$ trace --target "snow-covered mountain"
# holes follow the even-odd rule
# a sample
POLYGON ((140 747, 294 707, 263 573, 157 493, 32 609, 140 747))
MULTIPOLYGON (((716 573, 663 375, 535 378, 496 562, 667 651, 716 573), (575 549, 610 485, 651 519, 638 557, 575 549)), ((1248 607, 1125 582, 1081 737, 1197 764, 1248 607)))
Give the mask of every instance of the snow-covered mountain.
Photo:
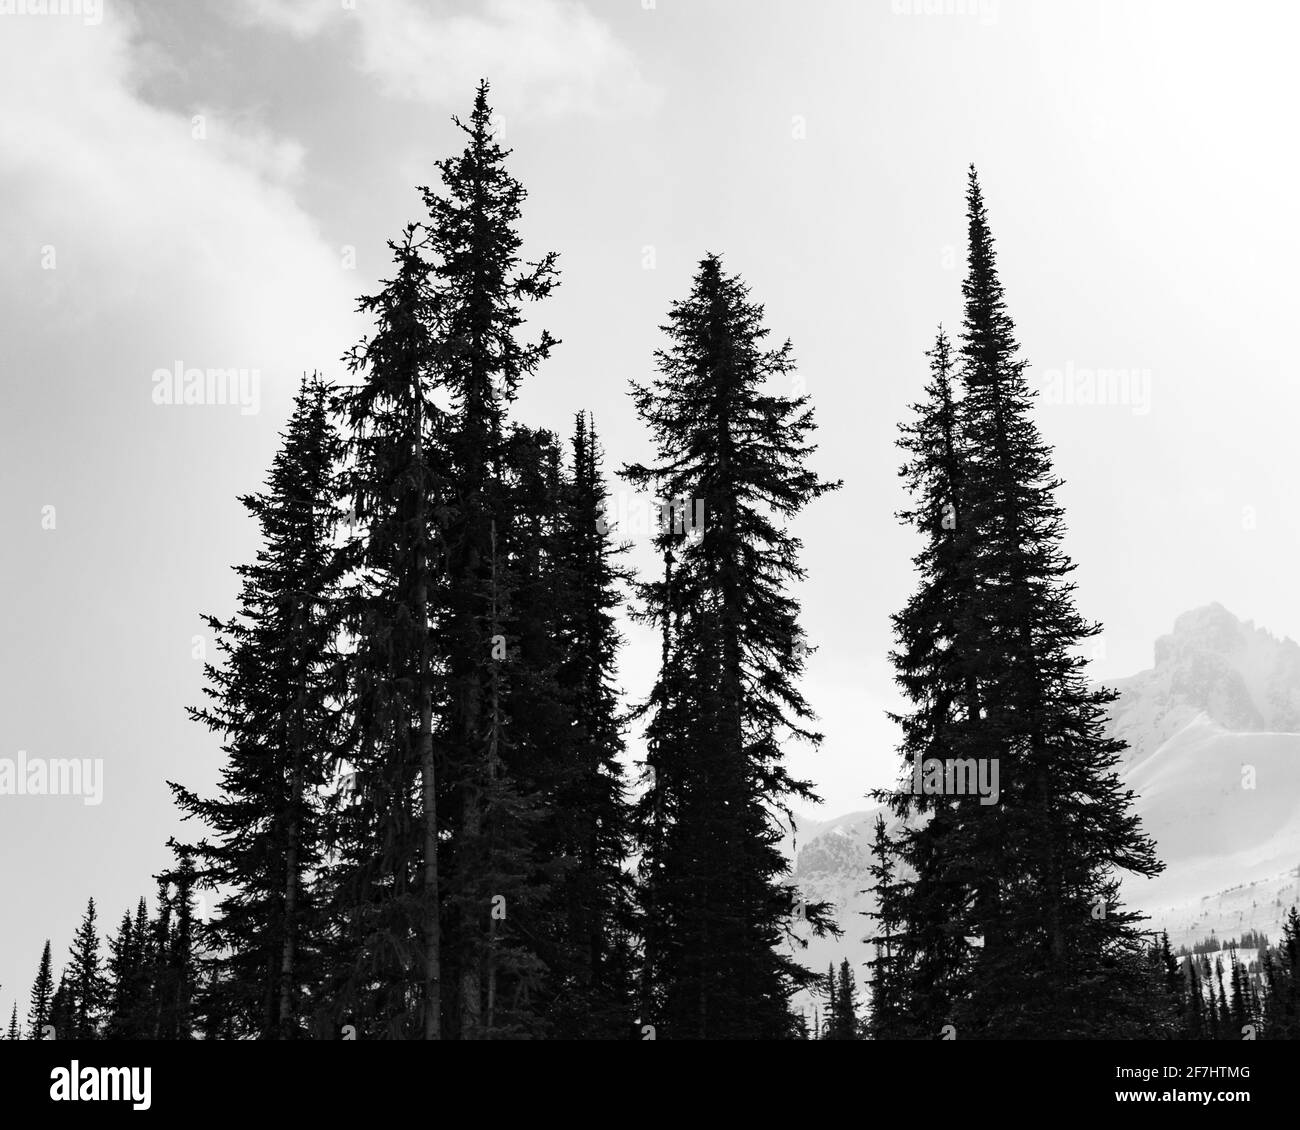
MULTIPOLYGON (((1300 903, 1300 645, 1239 620, 1217 603, 1179 615, 1172 632, 1155 641, 1153 668, 1107 684, 1120 691, 1111 711, 1111 734, 1130 743, 1121 767, 1125 782, 1137 795, 1136 807, 1167 869, 1155 879, 1127 878, 1122 892, 1126 902, 1150 915, 1152 927, 1167 929, 1174 945, 1189 944, 1213 933, 1224 939, 1255 928, 1276 939, 1287 907, 1300 903)), ((801 962, 818 971, 848 956, 861 982, 870 952, 862 940, 872 924, 859 913, 874 908, 867 886, 871 835, 878 807, 826 821, 799 821, 789 848, 794 861, 793 876, 807 899, 834 901, 844 934, 840 939, 809 939, 808 948, 795 950, 801 962)))
POLYGON ((1201 714, 1225 730, 1240 733, 1300 733, 1300 645, 1289 639, 1279 639, 1250 622, 1241 622, 1217 602, 1178 616, 1173 632, 1155 641, 1155 666, 1130 677, 1108 682, 1121 696, 1111 708, 1112 734, 1129 742, 1127 764, 1149 757, 1201 714))

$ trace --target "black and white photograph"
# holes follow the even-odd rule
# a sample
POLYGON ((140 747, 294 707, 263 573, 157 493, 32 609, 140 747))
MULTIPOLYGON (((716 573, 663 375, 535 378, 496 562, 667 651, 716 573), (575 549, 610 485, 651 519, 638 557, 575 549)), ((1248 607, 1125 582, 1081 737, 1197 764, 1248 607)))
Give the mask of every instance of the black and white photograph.
POLYGON ((1300 530, 1297 360, 1300 5, 1278 0, 0 0, 0 1119, 270 1114, 267 1095, 312 1121, 454 1116, 456 1091, 537 1114, 612 1109, 643 1089, 668 1118, 780 1113, 769 1087, 806 1120, 827 1072, 900 1101, 891 1118, 1063 1115, 1269 1117, 1291 1106, 1300 1020, 1300 530), (755 1044, 862 1042, 836 1057, 755 1044), (685 1057, 644 1044, 713 1044, 685 1057))

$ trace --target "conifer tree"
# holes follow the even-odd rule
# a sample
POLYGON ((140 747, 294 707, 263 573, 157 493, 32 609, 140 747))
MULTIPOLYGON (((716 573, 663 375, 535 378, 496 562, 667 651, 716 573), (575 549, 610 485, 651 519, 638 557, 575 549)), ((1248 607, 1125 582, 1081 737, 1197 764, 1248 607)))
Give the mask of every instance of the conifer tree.
POLYGON ((898 930, 893 961, 893 1035, 934 1036, 953 1016, 953 1005, 963 991, 973 953, 968 922, 976 881, 962 830, 963 814, 977 799, 915 789, 927 761, 988 756, 996 735, 989 733, 981 700, 981 626, 968 500, 973 488, 968 444, 960 426, 951 343, 941 327, 928 357, 930 376, 923 401, 913 407, 914 419, 901 427, 898 443, 907 456, 900 471, 912 503, 897 516, 920 534, 923 543, 912 560, 921 582, 904 609, 892 618, 897 644, 891 655, 897 681, 913 710, 890 715, 903 731, 902 753, 910 783, 897 791, 876 793, 900 819, 894 851, 913 881, 901 881, 888 893, 881 889, 882 876, 876 875, 878 904, 889 905, 898 930))
POLYGON ((1187 990, 1185 978, 1179 962, 1172 952, 1167 932, 1163 931, 1155 947, 1155 961, 1165 1000, 1165 1013, 1168 1017, 1170 1034, 1179 1038, 1191 1038, 1186 998, 1187 990))
MULTIPOLYGON (((421 189, 427 211, 429 277, 442 317, 441 359, 435 376, 451 404, 447 437, 449 462, 448 521, 443 537, 446 577, 437 614, 440 652, 446 657, 446 698, 438 740, 448 759, 447 803, 455 847, 448 862, 450 958, 455 970, 452 1028, 460 1038, 474 1039, 493 1034, 485 1028, 488 989, 510 1001, 527 999, 536 978, 536 968, 519 955, 525 931, 533 934, 529 907, 540 903, 541 889, 529 882, 528 799, 518 794, 522 750, 510 732, 509 683, 521 683, 511 670, 508 640, 501 661, 501 624, 492 620, 513 604, 509 572, 492 541, 511 537, 505 521, 506 411, 520 383, 534 373, 556 342, 544 330, 533 344, 519 340, 524 303, 545 299, 556 283, 555 254, 548 253, 532 264, 521 261, 518 228, 525 191, 505 166, 509 153, 495 139, 487 82, 482 82, 468 123, 457 122, 467 139, 463 154, 439 162, 440 186, 421 189), (503 946, 516 950, 516 970, 499 986, 488 972, 489 959, 503 946), (508 906, 505 919, 492 916, 493 906, 508 906)), ((509 1025, 529 1023, 523 1015, 510 1018, 509 1025)))
POLYGON ((242 580, 239 610, 229 622, 207 617, 225 662, 205 666, 210 706, 190 711, 193 717, 221 736, 226 756, 218 798, 202 798, 177 784, 170 785, 182 811, 211 830, 212 836, 188 847, 196 883, 224 892, 211 925, 211 991, 200 1006, 211 1024, 225 1016, 239 1034, 288 1040, 304 1033, 303 1000, 321 982, 315 947, 323 925, 310 880, 321 859, 324 817, 319 790, 333 774, 339 689, 336 625, 337 561, 331 541, 335 523, 333 492, 339 444, 329 413, 329 389, 315 376, 302 382, 263 491, 240 500, 258 524, 262 545, 254 562, 235 569, 242 580))
POLYGON ((97 1038, 99 1032, 99 1023, 101 1012, 106 1002, 106 984, 100 960, 100 941, 97 928, 95 903, 92 896, 88 902, 86 910, 71 947, 68 974, 69 1005, 71 1020, 69 1038, 84 1040, 97 1038))
POLYGON ((132 926, 133 974, 130 980, 130 989, 123 1002, 122 1022, 125 1037, 138 1039, 151 1038, 153 1030, 154 934, 145 897, 141 896, 138 900, 132 926))
POLYGON ((827 972, 821 979, 822 998, 824 1003, 823 1021, 820 1038, 825 1040, 838 1039, 838 1034, 837 1024, 839 1015, 838 996, 838 987, 833 964, 828 964, 827 972))
POLYGON ((16 1041, 22 1038, 20 1025, 18 1020, 17 1003, 15 1002, 12 1008, 11 1016, 5 1038, 11 1041, 16 1041))
POLYGON ((1216 957, 1212 967, 1207 956, 1203 959, 1202 970, 1203 979, 1207 986, 1208 993, 1207 1012, 1207 1025, 1208 1039, 1217 1040, 1221 1039, 1226 1020, 1226 1007, 1224 999, 1222 977, 1223 973, 1221 957, 1216 957))
POLYGON ((106 1003, 104 1027, 104 1037, 110 1039, 130 1038, 129 1018, 135 999, 135 980, 137 973, 137 949, 130 910, 124 913, 116 933, 108 938, 108 957, 106 965, 106 1003))
POLYGON ((166 1038, 169 998, 168 987, 171 979, 169 966, 172 949, 172 903, 166 878, 155 877, 157 910, 148 925, 150 960, 148 979, 150 992, 144 1008, 143 1019, 144 1038, 157 1040, 166 1038))
POLYGON ((346 469, 339 488, 353 518, 341 557, 348 579, 340 602, 342 624, 353 640, 348 659, 349 730, 342 751, 352 771, 332 817, 326 880, 336 942, 330 957, 330 1021, 354 1016, 370 1038, 441 1038, 443 1017, 440 829, 433 724, 442 672, 430 632, 436 589, 443 581, 441 526, 447 506, 445 416, 433 398, 440 319, 422 252, 423 235, 416 225, 408 225, 400 242, 391 242, 395 271, 378 294, 361 299, 361 309, 375 318, 374 334, 351 352, 349 365, 357 382, 338 394, 346 432, 346 469))
MULTIPOLYGON (((644 707, 649 764, 655 779, 638 804, 647 968, 642 1006, 671 1038, 790 1038, 795 1028, 788 997, 815 978, 780 950, 798 895, 780 880, 788 869, 779 849, 778 813, 789 819, 790 801, 814 799, 809 783, 792 778, 783 765, 782 744, 791 739, 819 743, 811 711, 796 684, 805 662, 797 625, 798 605, 786 588, 803 580, 798 541, 781 524, 838 484, 822 481, 804 465, 812 452, 813 413, 805 396, 787 397, 764 389, 767 380, 788 375, 793 366, 790 343, 770 350, 762 311, 739 278, 726 275, 716 255, 701 261, 689 296, 672 307, 654 381, 633 387, 634 406, 651 431, 658 462, 625 467, 624 477, 668 503, 654 542, 665 561, 665 579, 640 586, 640 618, 662 629, 665 654, 659 678, 644 707)), ((825 906, 805 908, 815 930, 826 929, 825 906)))
POLYGON ((66 969, 61 972, 59 982, 51 998, 48 1024, 54 1030, 54 1039, 66 1039, 75 1031, 77 1023, 77 1005, 66 969))
POLYGON ((911 816, 900 853, 915 875, 900 903, 912 1025, 932 1034, 951 1021, 966 1038, 1135 1036, 1148 1032, 1156 991, 1136 915, 1118 904, 1119 871, 1152 876, 1162 868, 1131 809, 1133 797, 1120 786, 1116 770, 1122 745, 1104 734, 1106 708, 1115 694, 1088 687, 1078 649, 1101 630, 1075 611, 1070 561, 1061 546, 1064 524, 1049 452, 1031 416, 1032 396, 1000 281, 981 191, 972 168, 967 195, 969 248, 962 333, 957 355, 960 396, 951 391, 944 339, 933 350, 929 402, 901 442, 912 458, 903 469, 914 507, 903 515, 924 534, 919 592, 897 620, 894 662, 912 709, 903 716, 905 769, 924 784, 891 797, 897 813, 911 816), (982 770, 989 781, 997 767, 997 801, 956 786, 956 770, 982 770))
POLYGON ((991 628, 984 652, 990 689, 983 697, 1002 760, 1001 802, 978 813, 972 856, 1008 880, 978 892, 982 944, 973 981, 969 1023, 989 1034, 1139 1035, 1150 993, 1140 961, 1139 916, 1118 904, 1119 871, 1151 876, 1163 868, 1132 810, 1133 794, 1121 787, 1116 770, 1123 743, 1105 737, 1106 709, 1116 692, 1089 688, 1078 649, 1102 629, 1081 619, 1073 604, 1072 563, 1062 549, 1063 520, 1051 458, 1031 416, 1032 396, 1003 294, 980 186, 972 168, 968 193, 969 252, 962 340, 962 424, 972 452, 968 508, 981 614, 991 628))
POLYGON ((50 941, 46 939, 36 978, 32 988, 27 1023, 27 1029, 31 1040, 45 1039, 45 1027, 49 1024, 53 997, 55 990, 51 962, 50 941))
POLYGON ((1229 1010, 1232 1028, 1239 1036, 1247 1024, 1253 1020, 1250 1010, 1249 990, 1246 973, 1239 960, 1235 945, 1229 946, 1230 958, 1230 966, 1229 983, 1230 987, 1229 1010))
POLYGON ((194 911, 195 868, 188 850, 172 842, 179 863, 162 878, 170 917, 165 947, 157 956, 160 973, 154 985, 159 1013, 159 1039, 186 1040, 194 1038, 194 999, 199 983, 200 929, 194 911))
POLYGON ((856 983, 847 958, 842 960, 839 970, 836 997, 836 1005, 837 1009, 835 1025, 837 1039, 846 1040, 855 1040, 860 1038, 860 1029, 859 1004, 856 983))
POLYGON ((635 1013, 633 936, 635 930, 633 880, 623 864, 630 852, 630 815, 619 758, 624 746, 617 690, 613 683, 621 638, 614 618, 622 602, 621 588, 632 576, 617 560, 625 547, 616 543, 604 511, 608 494, 602 472, 602 451, 592 423, 579 413, 573 434, 570 477, 562 484, 552 585, 544 589, 558 610, 555 629, 558 657, 556 676, 561 730, 556 744, 565 754, 556 770, 557 784, 545 854, 568 862, 555 894, 562 913, 558 928, 568 955, 566 975, 571 986, 553 1018, 557 1037, 626 1038, 635 1013))
POLYGON ((344 602, 346 627, 357 642, 351 672, 356 726, 347 746, 359 788, 340 825, 343 834, 328 878, 345 943, 348 991, 338 995, 343 1005, 379 1018, 380 1035, 473 1039, 538 1031, 545 888, 533 839, 541 808, 525 759, 529 748, 511 698, 536 694, 544 680, 521 654, 514 587, 529 536, 510 525, 510 494, 527 470, 511 459, 521 446, 505 415, 519 382, 533 372, 554 343, 545 332, 534 345, 517 340, 524 302, 544 298, 554 284, 554 256, 522 263, 517 226, 525 191, 504 167, 508 152, 496 143, 486 82, 479 87, 462 155, 438 163, 441 187, 421 190, 429 217, 393 245, 398 270, 381 293, 361 303, 377 320, 376 332, 350 355, 357 384, 339 399, 349 428, 347 492, 361 528, 350 541, 345 559, 355 579, 344 602))
POLYGON ((866 1032, 870 1039, 898 1039, 904 1034, 903 1021, 906 1011, 902 965, 898 952, 901 941, 899 937, 899 899, 906 886, 895 880, 895 850, 887 831, 884 817, 878 813, 874 827, 871 864, 868 869, 876 899, 876 910, 868 915, 878 923, 877 933, 865 939, 874 946, 875 956, 866 963, 871 973, 868 983, 870 994, 866 1032))
POLYGON ((1188 1039, 1204 1040, 1208 1038, 1208 1019, 1206 1015, 1206 1002, 1201 979, 1195 959, 1191 954, 1183 959, 1183 972, 1185 978, 1188 1020, 1188 1039))
POLYGON ((1269 1039, 1300 1039, 1300 915, 1293 906, 1284 921, 1282 938, 1273 953, 1264 948, 1262 962, 1265 990, 1263 1011, 1264 1036, 1269 1039))

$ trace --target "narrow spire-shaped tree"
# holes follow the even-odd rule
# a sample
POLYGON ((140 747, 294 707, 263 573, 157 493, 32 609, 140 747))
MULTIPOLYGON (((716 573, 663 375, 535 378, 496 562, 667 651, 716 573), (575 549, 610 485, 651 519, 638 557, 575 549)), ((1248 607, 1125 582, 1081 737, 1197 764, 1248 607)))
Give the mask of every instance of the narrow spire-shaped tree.
POLYGON ((987 653, 979 637, 985 626, 978 613, 978 585, 967 502, 972 490, 969 448, 960 426, 951 342, 941 327, 928 357, 930 377, 912 420, 901 427, 898 444, 907 456, 900 472, 912 503, 897 515, 922 538, 913 561, 920 583, 904 609, 893 617, 896 645, 890 657, 910 710, 890 715, 902 730, 905 782, 898 790, 877 792, 900 820, 892 850, 913 880, 898 882, 890 893, 877 888, 877 901, 888 905, 898 928, 891 969, 892 1035, 934 1036, 951 1018, 973 952, 965 923, 971 907, 970 885, 975 881, 961 832, 961 812, 977 799, 916 790, 928 761, 996 755, 996 734, 991 732, 981 703, 982 657, 987 653))
POLYGON ((877 923, 877 931, 865 940, 874 946, 875 956, 866 963, 871 973, 868 982, 870 992, 866 1033, 870 1039, 895 1039, 903 1036, 903 1020, 906 1010, 905 985, 899 951, 902 940, 900 936, 900 896, 907 886, 897 881, 895 849, 887 830, 884 816, 878 813, 874 826, 871 863, 868 869, 876 902, 875 912, 863 912, 877 923))
POLYGON ((345 553, 354 582, 345 601, 347 629, 356 641, 351 694, 358 724, 347 745, 360 790, 343 821, 344 836, 330 877, 352 988, 338 995, 344 1006, 378 1018, 378 1035, 475 1038, 516 1032, 527 1022, 531 952, 545 932, 528 926, 529 908, 545 901, 529 837, 537 799, 521 792, 521 760, 529 747, 515 732, 512 687, 529 694, 537 681, 520 664, 513 585, 524 536, 509 524, 512 434, 505 413, 520 381, 535 370, 554 342, 545 333, 531 346, 518 340, 524 302, 545 297, 554 284, 554 256, 524 264, 516 230, 525 191, 506 169, 484 83, 479 86, 462 155, 438 162, 441 186, 421 189, 429 217, 393 246, 398 270, 381 293, 361 303, 377 320, 376 332, 350 356, 359 383, 339 399, 350 429, 346 489, 361 525, 345 553))
POLYGON ((836 1022, 837 1038, 843 1040, 856 1040, 860 1038, 861 1032, 857 986, 849 961, 846 957, 841 963, 838 973, 837 1005, 838 1011, 836 1022))
POLYGON ((354 642, 348 660, 348 697, 352 726, 342 750, 353 772, 333 819, 327 882, 338 943, 331 958, 330 1013, 335 1023, 352 1017, 371 1038, 441 1038, 443 1024, 439 772, 433 740, 441 665, 429 636, 436 591, 443 578, 441 527, 446 509, 445 418, 434 397, 440 318, 422 251, 424 237, 417 225, 408 225, 400 241, 390 242, 395 271, 378 294, 361 299, 361 309, 376 320, 373 334, 353 350, 348 361, 356 382, 338 395, 347 433, 341 493, 353 516, 341 557, 349 577, 341 602, 342 622, 354 642))
POLYGON ((635 929, 632 880, 623 863, 630 853, 630 816, 619 759, 624 747, 618 693, 613 683, 621 638, 614 618, 622 602, 620 587, 631 579, 631 573, 617 561, 625 547, 616 543, 605 514, 607 491, 601 468, 602 454, 595 429, 583 413, 575 421, 570 478, 561 486, 562 502, 558 526, 554 595, 559 606, 557 687, 561 699, 565 757, 559 767, 548 852, 569 862, 556 894, 570 966, 567 974, 570 985, 555 1034, 586 1038, 626 1038, 635 1015, 632 938, 635 929))
POLYGON ((161 878, 167 886, 174 887, 174 892, 165 895, 171 916, 164 949, 159 964, 161 973, 154 986, 159 1008, 159 1038, 169 1040, 190 1040, 194 1033, 194 998, 199 985, 199 963, 200 949, 199 926, 195 914, 195 868, 189 850, 172 841, 171 845, 177 857, 177 864, 161 878))
MULTIPOLYGON (((779 882, 789 868, 780 851, 778 819, 794 799, 814 800, 811 785, 788 775, 781 746, 790 738, 818 744, 812 714, 797 685, 805 662, 797 624, 798 604, 787 589, 804 577, 798 558, 801 545, 782 525, 837 484, 823 481, 805 465, 812 452, 813 414, 806 396, 788 397, 765 387, 769 380, 787 377, 793 367, 790 343, 768 349, 762 311, 739 278, 726 275, 717 256, 702 260, 688 297, 674 304, 664 329, 669 345, 656 353, 659 375, 648 385, 633 384, 633 400, 656 445, 657 463, 625 467, 624 477, 668 503, 654 545, 665 558, 666 581, 640 586, 641 617, 665 630, 667 656, 646 708, 654 783, 639 805, 649 994, 643 1023, 658 1023, 673 1038, 789 1038, 796 1028, 788 1003, 792 991, 816 979, 780 950, 798 894, 779 882)), ((825 930, 824 905, 805 908, 815 930, 825 930)))
POLYGON ((129 1017, 134 1001, 137 966, 137 949, 131 914, 128 909, 123 915, 116 933, 108 939, 108 956, 106 966, 106 1012, 104 1026, 104 1037, 110 1039, 129 1038, 129 1017))
POLYGON ((998 774, 998 796, 954 788, 956 773, 936 770, 943 787, 900 790, 890 801, 907 822, 900 853, 912 874, 899 903, 911 1025, 930 1036, 951 1021, 966 1038, 1134 1036, 1148 1031, 1156 986, 1137 921, 1117 900, 1120 870, 1151 876, 1161 868, 1116 774, 1121 743, 1105 737, 1105 713, 1114 693, 1088 687, 1078 649, 1101 630, 1077 614, 1051 455, 1031 416, 1032 396, 1001 285, 980 187, 972 168, 967 194, 969 247, 957 390, 952 386, 950 350, 942 334, 932 353, 928 400, 900 441, 910 457, 903 471, 914 505, 902 515, 923 534, 918 594, 894 622, 900 645, 892 657, 912 709, 903 715, 905 772, 924 781, 923 765, 963 765, 998 774))
POLYGON ((1080 647, 1102 630, 1081 618, 1074 606, 1073 564, 1063 550, 1064 521, 1049 449, 1032 418, 1032 394, 1005 302, 980 185, 972 168, 967 194, 969 243, 961 349, 961 427, 969 449, 966 506, 976 578, 980 649, 984 727, 996 740, 1000 765, 999 804, 963 806, 971 832, 962 845, 972 863, 997 881, 976 885, 974 913, 982 941, 959 1029, 990 1036, 1047 1035, 1080 1037, 1141 1034, 1152 987, 1144 967, 1140 917, 1118 903, 1119 871, 1151 876, 1163 868, 1132 810, 1133 794, 1120 785, 1116 767, 1124 743, 1105 737, 1106 709, 1116 693, 1088 686, 1080 647))
POLYGON ((98 1037, 100 1014, 106 1002, 106 984, 100 958, 100 940, 97 927, 95 902, 92 896, 88 902, 84 916, 74 938, 69 957, 69 987, 72 1022, 69 1038, 84 1040, 98 1037))
POLYGON ((556 283, 555 254, 549 253, 533 264, 521 260, 518 227, 526 191, 505 166, 509 152, 496 140, 487 82, 481 82, 468 122, 456 121, 468 140, 461 155, 438 162, 439 187, 421 189, 428 214, 426 255, 441 320, 436 381, 450 402, 446 437, 449 466, 444 554, 446 576, 437 613, 439 650, 446 660, 446 698, 437 741, 446 754, 449 775, 444 792, 455 846, 448 863, 450 959, 455 969, 453 1031, 462 1039, 485 1036, 486 964, 501 935, 522 925, 518 917, 493 918, 492 899, 521 908, 540 894, 515 878, 506 889, 485 887, 485 879, 526 868, 527 847, 516 833, 501 841, 493 821, 519 805, 511 797, 517 776, 511 758, 510 711, 502 697, 509 672, 500 667, 500 650, 492 619, 493 596, 499 609, 512 606, 508 562, 493 554, 493 537, 513 539, 504 519, 507 427, 506 410, 520 385, 549 354, 555 340, 544 330, 533 344, 519 340, 525 303, 546 298, 556 283), (495 701, 503 710, 495 723, 488 717, 495 701))
POLYGON ((27 1028, 30 1038, 35 1040, 44 1039, 44 1029, 49 1022, 53 996, 55 989, 52 972, 50 943, 47 938, 44 946, 37 973, 32 989, 27 1022, 27 1028))
POLYGON ((1265 949, 1262 962, 1265 992, 1262 1013, 1265 1037, 1269 1039, 1300 1039, 1300 914, 1292 907, 1283 923, 1283 934, 1274 952, 1265 949))
POLYGON ((839 988, 833 964, 828 964, 827 971, 822 980, 823 999, 825 1003, 824 1018, 821 1038, 825 1040, 840 1039, 839 1028, 840 1011, 839 988))
POLYGON ((1188 1022, 1188 1038, 1199 1040, 1208 1039, 1208 1023, 1206 1017, 1206 1003, 1200 975, 1194 955, 1189 955, 1183 959, 1183 971, 1186 987, 1188 1022))
POLYGON ((189 848, 198 884, 224 892, 211 925, 211 991, 201 1005, 208 1025, 226 1021, 240 1035, 287 1039, 303 1033, 302 996, 320 984, 314 948, 322 927, 309 880, 322 855, 322 812, 318 791, 331 775, 335 753, 337 680, 333 482, 340 447, 329 414, 328 389, 315 375, 302 381, 263 491, 240 499, 257 523, 263 543, 254 562, 235 569, 242 580, 239 611, 229 622, 206 618, 225 660, 205 667, 211 706, 190 711, 193 717, 221 736, 226 756, 218 798, 202 798, 175 783, 170 786, 186 818, 195 818, 214 834, 189 848))
POLYGON ((51 998, 48 1025, 53 1028, 56 1039, 66 1039, 76 1028, 76 1004, 70 983, 67 968, 61 972, 59 982, 51 998))

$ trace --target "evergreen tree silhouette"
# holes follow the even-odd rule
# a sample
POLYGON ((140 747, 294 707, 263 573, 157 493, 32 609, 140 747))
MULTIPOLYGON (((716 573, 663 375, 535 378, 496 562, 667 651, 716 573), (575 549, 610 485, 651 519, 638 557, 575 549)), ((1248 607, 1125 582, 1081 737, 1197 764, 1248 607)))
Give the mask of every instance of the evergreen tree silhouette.
MULTIPOLYGON (((623 725, 614 678, 621 639, 615 619, 630 572, 618 562, 626 547, 617 543, 604 511, 608 494, 602 471, 602 451, 593 425, 584 412, 575 418, 568 476, 557 477, 554 467, 538 477, 542 494, 554 497, 553 538, 533 537, 542 557, 551 556, 549 567, 530 566, 519 597, 530 628, 521 644, 535 666, 554 663, 554 678, 534 681, 532 740, 545 742, 552 751, 553 801, 538 843, 543 857, 561 869, 553 896, 555 942, 548 963, 555 982, 549 1015, 556 1038, 629 1038, 635 1013, 635 910, 632 876, 623 865, 630 852, 630 812, 619 758, 624 748, 623 725)), ((544 765, 542 750, 534 756, 544 765)))
POLYGON ((1088 687, 1078 648, 1101 630, 1074 610, 1071 562, 1061 547, 1064 525, 1050 453, 1032 418, 1032 394, 1003 294, 980 186, 972 168, 967 193, 969 248, 964 317, 957 357, 960 396, 950 387, 948 350, 942 335, 932 352, 929 400, 901 441, 910 458, 903 471, 914 505, 902 516, 924 534, 918 594, 896 621, 895 667, 913 709, 903 716, 905 770, 945 763, 999 769, 998 802, 953 787, 954 774, 939 770, 943 788, 900 789, 891 802, 908 821, 900 852, 915 875, 899 903, 912 1029, 932 1035, 950 1021, 968 1038, 1082 1038, 1148 1033, 1156 991, 1136 914, 1118 904, 1119 871, 1151 876, 1162 868, 1131 810, 1133 796, 1119 784, 1116 768, 1123 745, 1104 736, 1106 708, 1115 695, 1088 687))
POLYGON ((229 622, 207 617, 225 662, 205 666, 210 707, 190 710, 193 717, 221 736, 226 756, 219 797, 203 798, 173 782, 170 786, 182 812, 211 830, 213 837, 186 847, 197 885, 224 892, 210 925, 209 988, 199 1006, 206 1026, 222 1025, 242 1036, 289 1039, 304 1032, 302 999, 321 983, 316 949, 323 925, 310 879, 322 856, 324 811, 318 795, 333 775, 339 689, 336 616, 337 564, 330 541, 334 527, 333 484, 340 446, 329 413, 329 389, 315 376, 303 379, 263 491, 240 499, 258 525, 263 544, 254 562, 235 569, 242 581, 239 610, 229 622))
MULTIPOLYGON (((891 655, 896 681, 913 709, 890 715, 903 731, 902 752, 909 781, 917 782, 928 759, 995 757, 998 735, 990 729, 982 697, 987 675, 981 664, 984 649, 969 499, 974 490, 969 443, 959 420, 951 342, 941 327, 928 357, 930 377, 912 420, 901 427, 898 444, 907 457, 899 471, 912 501, 898 516, 921 536, 922 544, 913 561, 920 582, 905 608, 893 617, 896 646, 891 655)), ((875 799, 887 801, 900 822, 893 851, 912 880, 902 880, 888 893, 877 888, 877 901, 887 900, 897 927, 892 965, 893 1035, 932 1038, 953 1017, 953 1004, 964 990, 974 952, 971 888, 988 879, 976 871, 964 830, 976 798, 919 792, 912 783, 895 791, 877 791, 875 799)))
POLYGON ((27 1030, 31 1039, 38 1040, 45 1038, 45 1027, 50 1023, 51 1007, 55 990, 51 962, 50 941, 46 939, 36 978, 32 987, 27 1022, 27 1030))
POLYGON ((518 778, 526 773, 525 750, 511 732, 510 685, 524 678, 512 671, 508 640, 501 660, 501 621, 514 601, 501 540, 512 537, 505 520, 507 410, 521 382, 533 374, 556 342, 544 330, 532 344, 519 340, 524 303, 545 299, 556 284, 555 254, 549 252, 533 263, 521 262, 518 226, 526 191, 505 167, 509 153, 496 140, 487 82, 481 82, 468 122, 458 122, 467 142, 461 155, 438 162, 439 187, 421 189, 428 214, 430 281, 441 307, 444 352, 436 376, 451 405, 447 436, 449 463, 449 520, 444 536, 447 580, 437 614, 440 653, 446 657, 447 693, 439 734, 451 771, 446 792, 454 845, 449 862, 449 933, 455 972, 452 1026, 461 1039, 485 1036, 485 1013, 491 1006, 502 1029, 529 1028, 531 1008, 505 1010, 504 1004, 528 1000, 538 987, 541 963, 528 959, 524 938, 543 893, 530 864, 537 812, 532 798, 521 796, 518 778), (492 916, 492 906, 509 906, 505 919, 492 916))
MULTIPOLYGON (((797 682, 804 666, 796 602, 787 589, 805 576, 798 560, 800 543, 780 525, 837 484, 823 481, 806 467, 814 422, 806 396, 788 397, 764 389, 767 380, 787 375, 794 366, 789 343, 770 350, 762 311, 739 278, 725 274, 717 255, 702 260, 687 298, 674 304, 664 329, 669 345, 657 352, 658 376, 648 385, 633 384, 634 404, 651 431, 659 462, 625 466, 624 477, 668 504, 653 542, 665 561, 665 580, 639 585, 639 617, 663 632, 664 658, 657 682, 643 708, 652 781, 637 805, 647 966, 641 1008, 673 1038, 789 1038, 795 1030, 789 995, 816 979, 777 947, 787 935, 798 892, 779 881, 789 868, 779 849, 778 813, 788 819, 792 799, 813 800, 811 785, 791 777, 783 763, 784 740, 821 741, 797 682)), ((817 932, 827 929, 826 906, 807 905, 806 916, 817 932)))
POLYGON ((873 828, 872 859, 869 869, 877 910, 865 913, 879 924, 877 932, 865 940, 874 946, 874 957, 866 962, 871 974, 867 981, 870 992, 866 1032, 870 1039, 900 1039, 904 1033, 903 1020, 907 1010, 899 951, 901 940, 898 935, 900 910, 899 899, 907 885, 895 880, 896 866, 895 849, 888 833, 884 817, 878 814, 873 828))
POLYGON ((92 896, 88 902, 86 910, 71 947, 68 970, 68 986, 71 1023, 68 1034, 69 1038, 84 1040, 98 1037, 101 1012, 106 1002, 107 987, 100 958, 100 940, 97 927, 95 902, 92 896))

